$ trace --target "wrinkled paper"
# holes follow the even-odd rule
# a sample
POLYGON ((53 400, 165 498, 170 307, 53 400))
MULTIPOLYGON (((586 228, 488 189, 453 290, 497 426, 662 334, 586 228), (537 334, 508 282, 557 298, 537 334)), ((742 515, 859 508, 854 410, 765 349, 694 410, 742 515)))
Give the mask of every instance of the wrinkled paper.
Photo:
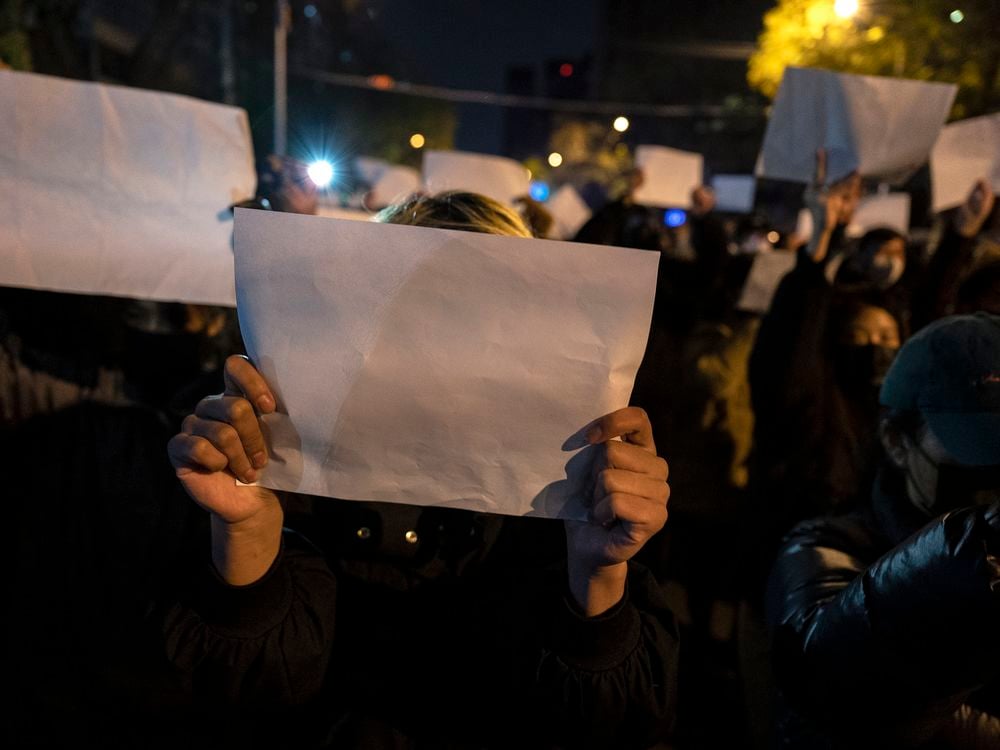
POLYGON ((581 494, 587 484, 593 448, 583 446, 582 431, 595 418, 626 405, 648 335, 659 255, 636 250, 238 209, 236 223, 236 280, 240 323, 249 354, 276 393, 278 412, 264 417, 272 457, 260 480, 266 487, 328 497, 453 507, 502 514, 584 518, 581 494))
POLYGON ((957 90, 956 85, 895 78, 846 74, 817 69, 788 67, 785 71, 768 123, 756 171, 757 176, 807 183, 813 181, 817 149, 827 150, 827 182, 834 182, 857 170, 864 176, 880 177, 893 181, 903 180, 925 163, 949 112, 957 90))
POLYGON ((931 178, 933 211, 938 212, 959 206, 964 203, 978 180, 983 179, 991 183, 994 190, 1000 194, 1000 113, 955 122, 944 127, 931 153, 931 178))
POLYGON ((231 204, 253 197, 256 179, 247 115, 242 109, 194 100, 187 97, 25 73, 0 71, 0 246, 0 285, 145 299, 226 305, 234 305, 231 204))

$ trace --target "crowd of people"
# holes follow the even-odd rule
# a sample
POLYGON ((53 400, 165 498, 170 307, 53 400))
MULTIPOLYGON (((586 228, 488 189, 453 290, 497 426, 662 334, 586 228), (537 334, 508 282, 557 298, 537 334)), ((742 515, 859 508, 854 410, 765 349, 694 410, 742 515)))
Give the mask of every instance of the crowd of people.
MULTIPOLYGON (((697 188, 683 233, 631 197, 643 174, 633 171, 627 192, 597 211, 574 239, 661 254, 651 330, 629 407, 596 418, 587 440, 597 448, 590 520, 575 522, 498 516, 454 509, 315 498, 248 486, 270 459, 259 418, 277 408, 274 393, 244 353, 233 309, 0 289, 0 432, 16 539, 9 551, 7 664, 17 683, 5 730, 19 744, 63 744, 87 738, 109 746, 432 747, 770 747, 989 747, 1000 742, 1000 565, 1000 209, 988 182, 978 182, 962 206, 941 216, 932 246, 918 246, 896 230, 876 226, 856 240, 845 235, 865 185, 857 173, 829 185, 823 151, 804 199, 813 219, 812 235, 787 244, 796 259, 764 314, 736 304, 754 259, 740 227, 715 210, 711 189, 697 188)), ((410 196, 375 215, 377 221, 524 237, 543 236, 550 219, 527 197, 514 209, 480 195, 453 192, 410 196)), ((316 192, 295 163, 272 157, 261 170, 258 209, 315 213, 316 192)))

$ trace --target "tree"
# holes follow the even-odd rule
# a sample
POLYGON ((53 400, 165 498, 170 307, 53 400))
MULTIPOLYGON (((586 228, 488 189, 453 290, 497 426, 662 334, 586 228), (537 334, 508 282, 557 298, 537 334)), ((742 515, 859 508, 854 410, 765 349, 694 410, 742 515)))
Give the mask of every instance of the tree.
POLYGON ((817 67, 849 73, 892 76, 957 83, 961 87, 952 114, 956 119, 1000 110, 1000 38, 995 31, 1000 27, 1000 3, 995 0, 924 0, 918 3, 901 0, 861 0, 856 15, 845 18, 836 13, 834 0, 782 0, 764 16, 764 27, 749 63, 747 77, 750 85, 769 97, 775 96, 786 65, 817 67))

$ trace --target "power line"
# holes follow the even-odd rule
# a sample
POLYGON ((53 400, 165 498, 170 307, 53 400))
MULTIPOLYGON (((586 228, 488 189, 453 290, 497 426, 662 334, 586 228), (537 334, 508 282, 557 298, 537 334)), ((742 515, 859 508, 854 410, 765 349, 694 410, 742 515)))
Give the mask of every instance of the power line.
POLYGON ((419 84, 396 80, 385 74, 368 76, 324 71, 300 66, 292 68, 293 75, 333 85, 359 89, 379 91, 456 102, 481 104, 517 108, 524 108, 573 113, 615 115, 628 114, 650 117, 673 118, 706 117, 745 117, 760 114, 754 111, 738 110, 722 105, 676 105, 574 100, 497 93, 488 91, 452 88, 419 84))

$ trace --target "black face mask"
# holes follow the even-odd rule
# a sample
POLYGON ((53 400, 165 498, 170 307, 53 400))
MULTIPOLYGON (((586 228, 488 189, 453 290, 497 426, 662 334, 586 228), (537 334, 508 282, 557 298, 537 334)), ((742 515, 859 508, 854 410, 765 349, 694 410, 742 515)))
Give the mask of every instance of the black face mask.
POLYGON ((838 382, 845 391, 858 395, 868 395, 880 387, 896 355, 898 348, 875 345, 842 345, 837 348, 835 367, 838 382))
POLYGON ((920 508, 931 516, 936 516, 957 508, 988 504, 1000 499, 1000 466, 971 467, 938 463, 934 461, 917 444, 917 449, 927 461, 937 467, 937 481, 932 496, 928 496, 919 486, 913 486, 921 500, 920 508))

